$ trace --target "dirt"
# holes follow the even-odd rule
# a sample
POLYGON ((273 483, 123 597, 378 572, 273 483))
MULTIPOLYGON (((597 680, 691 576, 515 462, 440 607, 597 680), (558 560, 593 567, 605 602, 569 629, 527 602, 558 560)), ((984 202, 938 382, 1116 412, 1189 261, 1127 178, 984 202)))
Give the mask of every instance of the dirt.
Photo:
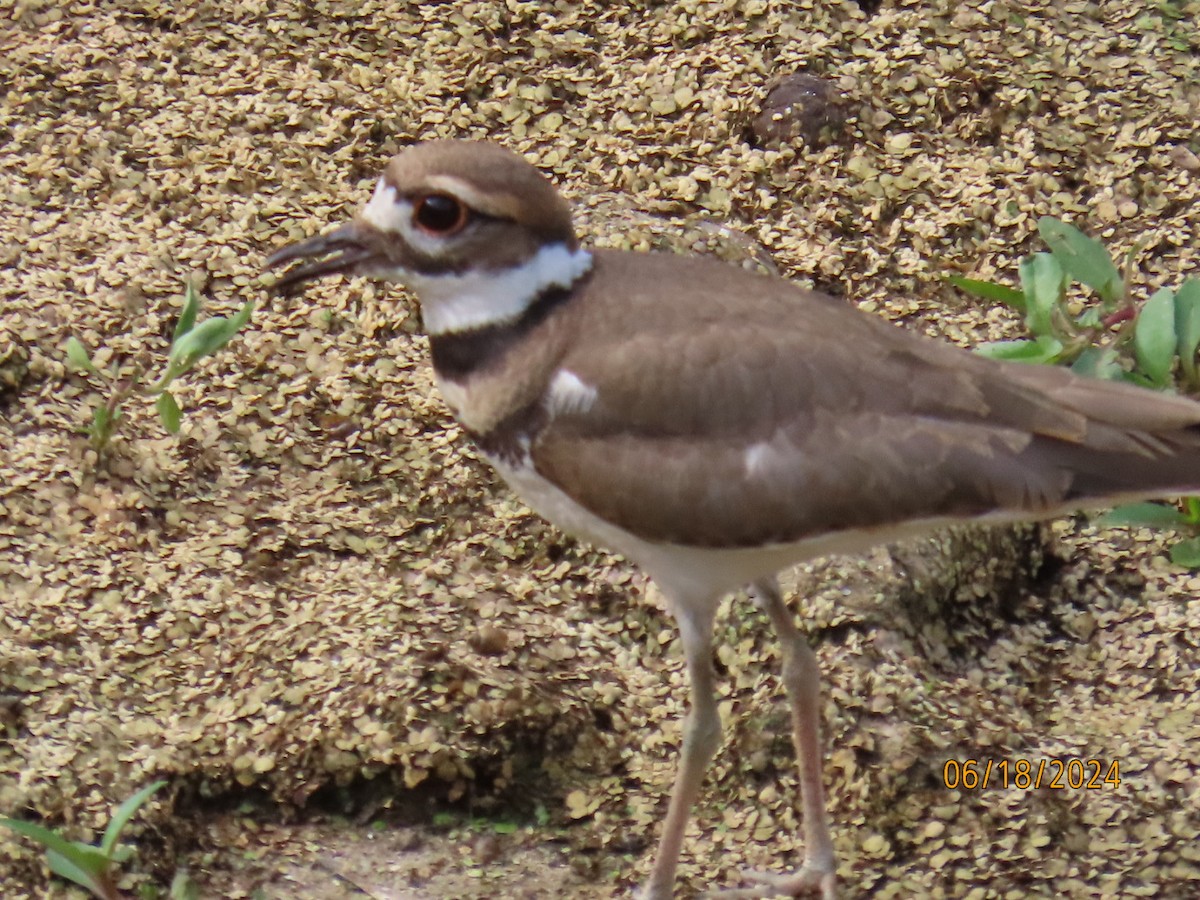
MULTIPOLYGON (((186 871, 204 897, 605 897, 627 895, 648 872, 677 752, 686 689, 678 637, 653 587, 621 560, 560 535, 512 499, 473 452, 435 393, 410 297, 366 282, 333 280, 290 302, 267 298, 259 268, 270 251, 341 221, 366 199, 380 165, 410 142, 433 137, 491 138, 524 153, 563 188, 588 244, 713 252, 765 266, 906 326, 967 345, 1022 333, 1018 314, 964 297, 944 281, 948 272, 1015 283, 1018 259, 1039 247, 1037 217, 1070 218, 1131 262, 1127 280, 1139 298, 1200 271, 1199 6, 1196 2, 884 3, 685 0, 676 3, 386 2, 0 2, 0 757, 0 810, 93 841, 117 803, 158 777, 169 782, 136 819, 123 887, 152 896, 186 871), (149 399, 132 397, 110 447, 98 454, 84 430, 113 387, 67 363, 70 336, 119 380, 163 365, 187 281, 201 290, 204 317, 258 303, 248 328, 172 387, 184 414, 179 435, 165 432, 149 399), (813 111, 812 144, 754 147, 746 129, 775 80, 798 71, 823 79, 839 111, 813 111)), ((1169 534, 1097 530, 1081 515, 1033 531, 961 534, 801 568, 788 593, 821 662, 829 802, 844 897, 1200 897, 1200 577, 1168 562, 1169 534), (947 787, 971 760, 994 767, 1095 760, 1120 775, 1093 788, 947 787)), ((726 603, 718 633, 725 739, 690 828, 681 867, 681 896, 736 882, 741 869, 794 867, 801 856, 794 764, 777 679, 779 653, 760 614, 740 597, 726 603)), ((5 898, 67 896, 31 843, 0 829, 0 880, 5 898)))

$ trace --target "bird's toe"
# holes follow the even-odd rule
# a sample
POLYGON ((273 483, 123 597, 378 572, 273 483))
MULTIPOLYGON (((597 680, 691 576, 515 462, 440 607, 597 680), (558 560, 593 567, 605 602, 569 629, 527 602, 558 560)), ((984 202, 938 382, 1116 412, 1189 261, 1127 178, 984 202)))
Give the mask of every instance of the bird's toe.
POLYGON ((833 870, 806 865, 796 872, 783 874, 755 871, 742 871, 742 878, 755 884, 742 888, 732 888, 704 894, 705 898, 716 900, 764 900, 768 898, 805 898, 816 897, 822 900, 836 900, 835 874, 833 870))

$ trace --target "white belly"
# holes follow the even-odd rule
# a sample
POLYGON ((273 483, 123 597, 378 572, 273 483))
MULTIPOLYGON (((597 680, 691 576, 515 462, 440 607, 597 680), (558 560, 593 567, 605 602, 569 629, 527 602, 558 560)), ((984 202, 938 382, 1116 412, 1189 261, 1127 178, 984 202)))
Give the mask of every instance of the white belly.
POLYGON ((791 543, 749 548, 708 548, 647 541, 592 513, 528 466, 512 466, 491 458, 491 463, 529 507, 564 531, 601 547, 618 552, 643 569, 668 597, 686 599, 689 604, 708 603, 715 605, 724 595, 791 566, 819 556, 859 552, 879 544, 927 533, 946 523, 943 519, 917 522, 886 530, 843 532, 791 543))

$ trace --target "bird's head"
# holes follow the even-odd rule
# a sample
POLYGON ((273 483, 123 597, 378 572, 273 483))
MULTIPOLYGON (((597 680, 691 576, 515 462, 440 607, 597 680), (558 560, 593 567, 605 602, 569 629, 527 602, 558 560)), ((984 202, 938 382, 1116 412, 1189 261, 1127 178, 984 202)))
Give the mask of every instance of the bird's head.
POLYGON ((392 158, 378 182, 374 194, 353 220, 329 232, 285 247, 268 256, 267 267, 273 268, 300 261, 277 280, 275 289, 287 291, 319 277, 334 274, 365 275, 401 283, 415 292, 421 301, 426 328, 432 333, 468 330, 517 316, 533 296, 550 287, 567 287, 588 268, 591 256, 578 248, 569 206, 554 187, 539 171, 518 155, 491 143, 444 140, 419 144, 392 158))

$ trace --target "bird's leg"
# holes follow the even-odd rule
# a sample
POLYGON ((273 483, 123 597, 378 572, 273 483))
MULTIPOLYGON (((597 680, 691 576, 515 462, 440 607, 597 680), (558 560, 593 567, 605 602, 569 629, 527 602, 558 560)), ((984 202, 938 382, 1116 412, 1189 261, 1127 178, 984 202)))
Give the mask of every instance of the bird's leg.
POLYGON ((714 693, 715 675, 711 657, 712 604, 685 604, 672 597, 674 610, 681 632, 691 690, 691 706, 685 720, 680 758, 668 810, 650 878, 638 896, 643 900, 668 900, 673 896, 676 869, 690 812, 700 790, 705 771, 720 742, 720 719, 714 693))
POLYGON ((791 613, 783 601, 777 580, 770 578, 755 583, 750 590, 751 597, 770 619, 783 648, 782 679, 788 694, 792 713, 793 739, 799 763, 805 855, 803 866, 794 873, 781 875, 746 871, 745 878, 758 883, 755 887, 720 892, 717 896, 727 900, 734 898, 794 897, 816 895, 825 900, 834 900, 836 892, 834 854, 825 804, 820 739, 819 670, 815 654, 796 626, 791 613))

